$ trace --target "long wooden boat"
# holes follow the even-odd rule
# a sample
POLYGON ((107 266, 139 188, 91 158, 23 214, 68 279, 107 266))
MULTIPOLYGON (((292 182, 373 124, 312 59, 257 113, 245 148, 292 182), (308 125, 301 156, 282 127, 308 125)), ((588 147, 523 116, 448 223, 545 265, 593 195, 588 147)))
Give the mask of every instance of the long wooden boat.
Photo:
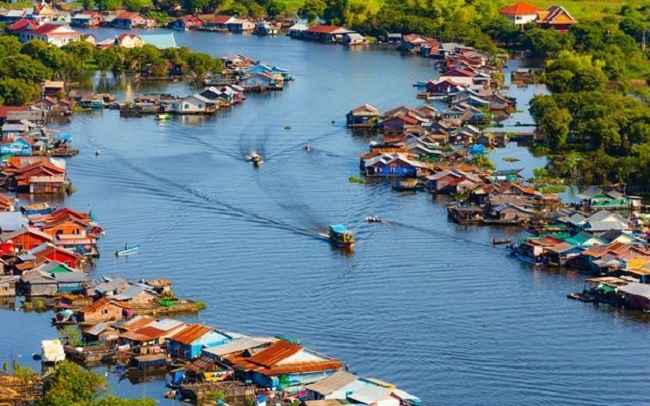
POLYGON ((136 253, 139 251, 140 247, 139 245, 133 245, 123 250, 119 250, 115 252, 115 256, 118 257, 131 255, 136 253))
POLYGON ((352 249, 355 244, 355 238, 354 234, 350 231, 343 225, 338 224, 336 225, 329 225, 329 240, 332 245, 336 247, 352 249))
POLYGON ((123 372, 130 377, 139 377, 150 376, 165 375, 168 371, 167 355, 163 353, 161 354, 152 354, 137 356, 133 358, 128 368, 123 372))

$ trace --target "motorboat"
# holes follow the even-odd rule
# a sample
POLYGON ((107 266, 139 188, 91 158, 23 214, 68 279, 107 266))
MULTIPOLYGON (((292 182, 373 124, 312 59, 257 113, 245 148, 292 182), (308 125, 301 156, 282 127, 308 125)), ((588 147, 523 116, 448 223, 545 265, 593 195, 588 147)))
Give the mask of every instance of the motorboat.
POLYGON ((336 247, 352 249, 355 244, 355 238, 354 234, 343 225, 338 224, 336 225, 329 225, 329 240, 332 245, 336 247))
POLYGON ((379 217, 375 216, 369 216, 368 218, 367 216, 365 220, 370 223, 381 223, 382 221, 379 217))

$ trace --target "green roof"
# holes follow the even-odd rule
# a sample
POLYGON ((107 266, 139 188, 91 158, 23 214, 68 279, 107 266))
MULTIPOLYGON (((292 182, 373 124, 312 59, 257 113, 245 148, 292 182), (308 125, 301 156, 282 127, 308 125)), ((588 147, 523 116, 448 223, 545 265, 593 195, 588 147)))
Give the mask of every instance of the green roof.
POLYGON ((561 232, 557 233, 547 233, 539 234, 538 237, 539 239, 546 237, 546 236, 566 241, 570 238, 571 238, 571 234, 567 232, 561 232))
POLYGON ((572 237, 566 239, 565 242, 566 242, 575 246, 581 246, 591 239, 594 238, 603 242, 604 243, 605 242, 598 237, 584 234, 585 233, 579 233, 572 237))
POLYGON ((595 202, 594 201, 591 205, 592 208, 600 208, 623 207, 628 207, 629 205, 629 200, 627 199, 613 199, 609 200, 602 200, 595 202))

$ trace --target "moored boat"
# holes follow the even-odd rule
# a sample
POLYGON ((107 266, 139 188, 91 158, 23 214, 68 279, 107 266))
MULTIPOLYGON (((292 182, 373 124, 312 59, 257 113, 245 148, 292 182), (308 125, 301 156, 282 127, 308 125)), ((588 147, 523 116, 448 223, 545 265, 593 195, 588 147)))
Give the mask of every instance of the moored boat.
POLYGON ((155 120, 160 121, 168 120, 171 118, 171 114, 167 113, 161 113, 163 114, 158 114, 155 116, 155 120))
POLYGON ((329 240, 332 245, 337 247, 348 248, 353 248, 355 243, 355 235, 344 226, 339 224, 340 225, 329 225, 329 240))
POLYGON ((378 217, 376 216, 368 216, 370 217, 366 217, 366 221, 370 223, 379 223, 383 221, 378 217))
POLYGON ((254 152, 251 152, 248 158, 253 164, 254 167, 260 167, 263 162, 261 156, 254 152))

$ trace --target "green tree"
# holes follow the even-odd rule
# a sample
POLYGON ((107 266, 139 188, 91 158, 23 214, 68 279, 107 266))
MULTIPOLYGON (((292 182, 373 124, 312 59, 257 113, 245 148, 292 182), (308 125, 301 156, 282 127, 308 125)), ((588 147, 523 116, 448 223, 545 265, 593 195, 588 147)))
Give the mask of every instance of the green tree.
POLYGON ((215 58, 207 54, 203 53, 194 53, 188 56, 187 62, 190 69, 197 75, 202 76, 209 72, 216 73, 220 73, 223 69, 223 65, 221 60, 215 58))
POLYGON ((78 346, 83 343, 82 338, 82 332, 77 326, 71 325, 70 326, 66 326, 58 331, 59 337, 63 343, 67 345, 78 346))
POLYGON ((546 113, 541 119, 539 125, 539 130, 544 137, 546 144, 550 147, 553 152, 557 152, 565 147, 570 130, 570 126, 572 117, 568 110, 565 109, 553 108, 546 113))
POLYGON ((12 79, 4 79, 0 81, 0 97, 5 105, 17 105, 22 106, 35 100, 38 95, 38 89, 35 85, 29 84, 22 80, 12 79))
POLYGON ((112 396, 97 399, 92 402, 91 406, 155 406, 158 402, 154 399, 123 399, 112 396))
POLYGON ((106 389, 107 385, 105 379, 101 376, 88 371, 77 365, 67 360, 56 366, 53 372, 48 379, 44 381, 43 388, 43 397, 36 402, 36 406, 64 406, 88 404, 99 397, 106 389))
POLYGON ((18 54, 21 48, 21 43, 16 37, 12 36, 6 36, 2 35, 4 36, 0 36, 0 61, 6 57, 18 54))
POLYGON ((546 74, 546 83, 548 87, 552 92, 559 93, 570 92, 573 88, 572 83, 574 78, 574 74, 570 71, 565 69, 556 70, 546 74))
POLYGON ((302 7, 298 11, 298 16, 310 22, 317 21, 318 17, 323 16, 324 12, 327 7, 327 4, 321 0, 306 0, 302 7))
POLYGON ((146 0, 123 0, 122 2, 123 6, 127 8, 127 10, 132 11, 139 11, 141 10, 150 3, 146 0))

